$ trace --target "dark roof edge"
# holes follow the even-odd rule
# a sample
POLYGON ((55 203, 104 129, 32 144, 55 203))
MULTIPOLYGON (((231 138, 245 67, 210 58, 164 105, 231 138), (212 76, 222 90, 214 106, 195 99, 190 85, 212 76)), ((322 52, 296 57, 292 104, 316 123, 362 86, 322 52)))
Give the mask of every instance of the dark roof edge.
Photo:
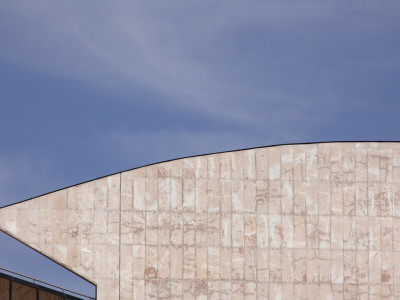
POLYGON ((275 145, 261 146, 240 149, 224 151, 208 153, 204 154, 181 157, 167 160, 153 163, 133 168, 117 172, 96 178, 85 181, 65 187, 33 197, 0 207, 0 209, 4 208, 21 203, 40 197, 66 189, 86 183, 97 180, 107 177, 141 168, 172 161, 188 158, 205 156, 209 155, 240 151, 256 149, 273 147, 293 145, 306 145, 315 144, 338 143, 400 143, 400 141, 366 141, 360 140, 362 141, 333 141, 315 142, 293 143, 273 144, 275 145))
MULTIPOLYGON (((63 293, 60 291, 55 289, 54 287, 50 288, 46 286, 42 283, 31 282, 20 278, 15 276, 15 274, 11 275, 1 272, 3 270, 0 270, 0 277, 15 282, 37 289, 39 289, 39 291, 44 291, 56 296, 61 297, 64 295, 70 300, 84 300, 84 299, 76 297, 68 293, 63 293)), ((91 297, 86 295, 86 299, 94 299, 91 297)), ((59 287, 60 290, 64 290, 63 288, 59 287)), ((26 276, 21 274, 21 277, 26 276)), ((52 286, 51 283, 50 286, 52 286)))

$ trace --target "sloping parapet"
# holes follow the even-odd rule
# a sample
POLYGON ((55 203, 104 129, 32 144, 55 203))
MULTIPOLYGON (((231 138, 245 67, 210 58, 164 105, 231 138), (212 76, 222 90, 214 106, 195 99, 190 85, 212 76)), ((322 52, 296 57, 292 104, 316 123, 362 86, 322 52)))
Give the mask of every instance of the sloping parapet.
POLYGON ((244 299, 275 299, 279 295, 284 299, 362 298, 375 295, 384 295, 395 298, 400 296, 400 143, 329 143, 286 145, 244 150, 186 158, 152 165, 120 173, 85 183, 0 209, 0 226, 2 230, 97 285, 98 299, 244 299))
POLYGON ((87 280, 95 284, 105 299, 111 299, 118 295, 119 281, 119 227, 120 205, 120 174, 78 185, 0 209, 0 227, 3 231, 87 280))

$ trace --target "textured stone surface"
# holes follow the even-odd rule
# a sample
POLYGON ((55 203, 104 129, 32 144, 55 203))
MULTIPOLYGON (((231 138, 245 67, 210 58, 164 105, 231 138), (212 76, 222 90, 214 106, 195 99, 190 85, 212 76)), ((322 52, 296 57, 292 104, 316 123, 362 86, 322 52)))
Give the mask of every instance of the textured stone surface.
POLYGON ((98 299, 332 299, 399 299, 400 293, 400 143, 329 143, 268 147, 181 159, 140 168, 92 181, 0 209, 0 228, 4 231, 96 284, 98 288, 98 299))

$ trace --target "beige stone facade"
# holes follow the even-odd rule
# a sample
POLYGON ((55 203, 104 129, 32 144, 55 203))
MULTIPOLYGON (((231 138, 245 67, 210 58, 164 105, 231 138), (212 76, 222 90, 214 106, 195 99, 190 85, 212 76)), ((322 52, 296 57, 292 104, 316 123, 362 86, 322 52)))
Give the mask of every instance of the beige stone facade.
POLYGON ((0 209, 0 229, 97 285, 99 300, 129 299, 400 299, 400 143, 383 143, 332 143, 285 145, 222 153, 181 159, 152 165, 98 179, 0 209))

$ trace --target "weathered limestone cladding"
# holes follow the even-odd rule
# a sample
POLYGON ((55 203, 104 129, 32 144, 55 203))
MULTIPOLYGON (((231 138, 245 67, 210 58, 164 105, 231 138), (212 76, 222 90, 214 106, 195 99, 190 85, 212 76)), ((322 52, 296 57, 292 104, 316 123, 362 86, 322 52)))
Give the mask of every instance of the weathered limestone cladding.
POLYGON ((0 226, 2 230, 97 285, 99 300, 134 299, 384 299, 400 299, 400 143, 355 143, 320 143, 276 146, 199 156, 160 163, 113 175, 81 184, 0 209, 0 226))

